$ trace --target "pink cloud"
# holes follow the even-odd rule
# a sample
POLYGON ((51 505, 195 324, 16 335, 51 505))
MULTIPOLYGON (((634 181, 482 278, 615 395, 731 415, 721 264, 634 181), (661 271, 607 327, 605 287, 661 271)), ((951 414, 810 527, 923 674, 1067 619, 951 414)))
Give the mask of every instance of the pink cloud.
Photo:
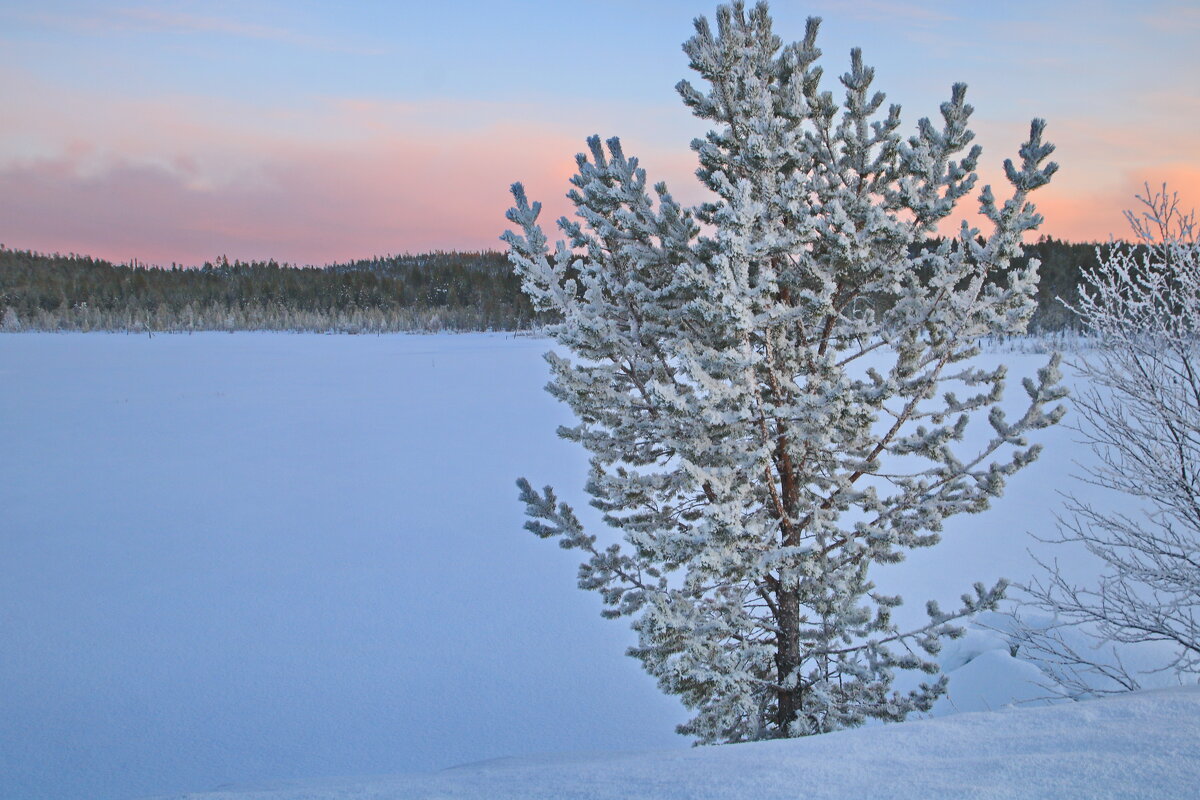
MULTIPOLYGON (((121 261, 136 258, 154 263, 198 263, 225 254, 232 258, 265 259, 318 264, 392 252, 499 248, 498 235, 509 225, 502 215, 512 202, 507 189, 515 179, 525 183, 531 197, 544 202, 543 223, 548 225, 571 210, 564 197, 580 142, 513 129, 489 131, 487 136, 376 138, 352 148, 289 146, 240 180, 212 183, 196 179, 197 167, 182 156, 172 165, 120 159, 97 169, 87 147, 55 158, 24 162, 0 170, 0 241, 10 247, 86 253, 121 261)), ((1046 222, 1040 232, 1076 241, 1104 240, 1127 230, 1122 213, 1147 179, 1154 187, 1164 181, 1193 206, 1200 197, 1200 167, 1181 164, 1127 174, 1103 190, 1053 183, 1033 197, 1046 222)), ((647 159, 651 180, 664 179, 684 202, 700 199, 691 176, 692 160, 685 154, 654 158, 647 159)), ((964 203, 959 217, 972 215, 974 203, 964 203)))
MULTIPOLYGON (((657 116, 642 125, 595 116, 550 114, 538 107, 488 101, 407 103, 343 98, 318 98, 289 109, 253 107, 225 99, 186 96, 108 100, 42 85, 20 73, 0 74, 0 90, 24 111, 0 128, 0 241, 11 247, 82 252, 119 260, 196 263, 221 255, 317 264, 392 252, 499 247, 511 182, 524 181, 531 198, 544 202, 544 225, 571 211, 564 195, 589 128, 642 131, 623 140, 628 153, 640 156, 652 183, 664 179, 681 202, 698 202, 704 196, 694 177, 695 157, 682 140, 663 143, 657 116)), ((1190 158, 1191 140, 1178 127, 1148 131, 1069 119, 1052 121, 1049 133, 1064 169, 1034 200, 1047 220, 1041 232, 1073 240, 1098 240, 1125 233, 1122 212, 1145 181, 1167 181, 1195 204, 1200 197, 1200 170, 1190 158)), ((985 180, 1001 187, 999 163, 1013 154, 1028 126, 995 121, 983 127, 998 147, 985 143, 985 180)), ((975 203, 963 203, 958 216, 974 217, 975 203)))
POLYGON ((261 162, 244 179, 210 183, 196 178, 194 164, 163 164, 117 158, 98 168, 80 153, 24 162, 0 169, 0 241, 10 247, 91 254, 122 261, 135 258, 156 263, 198 263, 222 254, 243 259, 273 258, 300 263, 327 263, 389 252, 497 248, 510 201, 508 186, 523 178, 532 192, 548 198, 546 220, 565 212, 566 201, 554 199, 566 191, 573 149, 565 140, 493 131, 483 142, 467 137, 378 139, 360 143, 355 148, 284 146, 277 155, 261 162))
MULTIPOLYGON (((544 224, 570 211, 565 195, 577 152, 585 148, 582 119, 561 120, 516 103, 431 101, 414 104, 326 97, 288 110, 245 106, 225 99, 180 96, 108 101, 0 74, 0 86, 28 111, 0 132, 0 241, 11 247, 81 252, 119 260, 196 263, 222 255, 318 264, 392 252, 499 247, 513 181, 525 182, 530 196, 545 203, 544 224)), ((693 183, 693 158, 684 144, 669 159, 648 153, 652 180, 669 179, 674 189, 693 183)))

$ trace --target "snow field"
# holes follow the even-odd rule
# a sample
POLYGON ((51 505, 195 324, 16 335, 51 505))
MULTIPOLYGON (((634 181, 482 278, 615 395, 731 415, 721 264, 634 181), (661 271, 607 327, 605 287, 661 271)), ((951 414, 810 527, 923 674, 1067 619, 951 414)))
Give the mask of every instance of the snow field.
MULTIPOLYGON (((732 759, 725 749, 693 755, 671 730, 687 715, 622 653, 632 638, 624 623, 599 619, 600 600, 575 588, 576 558, 525 533, 513 480, 524 474, 537 487, 549 482, 593 524, 584 494, 585 454, 554 436, 568 413, 544 393, 546 341, 505 335, 365 336, 214 333, 170 336, 21 334, 0 336, 0 785, 0 798, 104 800, 327 775, 427 771, 465 762, 549 752, 676 748, 679 756, 630 756, 637 759, 732 759)), ((905 595, 904 613, 920 619, 927 598, 951 607, 972 582, 1029 576, 1028 530, 1048 531, 1075 460, 1087 459, 1068 429, 1045 431, 1042 460, 1016 475, 992 512, 950 520, 942 544, 879 572, 880 589, 905 595)), ((992 710, 1041 692, 1027 682, 1038 673, 994 633, 977 629, 942 653, 952 688, 936 712, 992 710)), ((1009 391, 1046 361, 1044 354, 983 355, 1012 365, 1009 391)), ((528 761, 532 771, 556 760, 528 761)))
POLYGON ((1191 687, 1149 691, 1062 706, 976 713, 840 732, 815 737, 673 751, 504 759, 463 766, 433 774, 323 781, 175 796, 161 800, 555 800, 625 800, 632 797, 662 800, 792 800, 798 796, 815 800, 899 799, 920 800, 996 800, 1130 798, 1176 800, 1193 796, 1200 779, 1200 689, 1191 687))

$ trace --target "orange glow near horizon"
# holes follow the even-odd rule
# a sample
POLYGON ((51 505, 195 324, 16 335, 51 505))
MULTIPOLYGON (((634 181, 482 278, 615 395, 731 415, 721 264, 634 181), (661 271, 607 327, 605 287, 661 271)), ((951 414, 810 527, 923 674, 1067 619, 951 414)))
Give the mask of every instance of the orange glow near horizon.
MULTIPOLYGON (((213 185, 184 163, 166 166, 116 158, 98 169, 77 152, 0 168, 0 241, 9 248, 90 255, 118 262, 195 265, 219 257, 319 265, 399 252, 500 249, 499 235, 508 225, 503 214, 510 205, 509 184, 519 179, 543 206, 542 222, 547 226, 572 209, 565 197, 577 149, 563 136, 539 140, 515 130, 505 135, 492 131, 485 142, 411 137, 403 141, 377 140, 359 143, 353 152, 303 147, 259 164, 247 178, 213 185), (495 157, 506 151, 516 155, 509 160, 495 157)), ((1191 209, 1200 195, 1200 168, 1187 164, 1169 164, 1126 176, 1103 188, 1077 187, 1064 175, 1032 196, 1045 222, 1037 234, 1074 241, 1104 241, 1126 235, 1123 209, 1132 208, 1146 181, 1155 189, 1165 182, 1191 209)), ((681 200, 698 201, 702 193, 683 158, 648 159, 671 169, 650 177, 665 180, 681 200)), ((960 218, 974 219, 974 200, 964 200, 949 227, 956 230, 960 218)))

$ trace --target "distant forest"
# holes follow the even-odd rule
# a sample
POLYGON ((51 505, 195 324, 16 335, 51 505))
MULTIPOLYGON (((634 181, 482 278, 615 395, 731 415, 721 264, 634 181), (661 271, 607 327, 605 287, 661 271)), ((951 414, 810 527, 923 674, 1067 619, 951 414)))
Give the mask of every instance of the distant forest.
POLYGON ((535 323, 533 311, 504 255, 496 252, 461 253, 455 252, 380 257, 318 268, 285 266, 275 262, 231 262, 223 258, 196 268, 117 265, 87 256, 32 253, 0 248, 0 327, 42 330, 182 331, 201 330, 282 330, 359 333, 450 330, 464 331, 529 329, 535 323))
MULTIPOLYGON (((48 254, 0 248, 0 330, 150 331, 275 330, 360 333, 403 331, 501 331, 530 329, 540 323, 502 252, 450 252, 382 257, 323 267, 295 267, 269 262, 218 261, 193 268, 119 265, 87 256, 48 254)), ((1072 327, 1071 313, 1058 300, 1074 301, 1082 267, 1097 265, 1096 246, 1046 238, 1025 247, 1025 256, 1041 259, 1039 302, 1031 332, 1058 331, 1072 327)))

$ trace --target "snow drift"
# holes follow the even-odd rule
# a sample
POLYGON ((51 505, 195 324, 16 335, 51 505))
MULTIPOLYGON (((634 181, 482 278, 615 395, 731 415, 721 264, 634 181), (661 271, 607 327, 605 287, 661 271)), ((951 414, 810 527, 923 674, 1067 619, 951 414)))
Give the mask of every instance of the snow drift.
POLYGON ((1190 798, 1200 784, 1200 687, 1157 690, 1051 707, 983 712, 826 734, 822 736, 689 750, 501 759, 421 775, 335 780, 254 788, 230 788, 208 793, 171 796, 169 800, 367 800, 616 800, 632 798, 663 800, 858 800, 862 798, 1054 798, 1064 800, 1105 797, 1190 798))

